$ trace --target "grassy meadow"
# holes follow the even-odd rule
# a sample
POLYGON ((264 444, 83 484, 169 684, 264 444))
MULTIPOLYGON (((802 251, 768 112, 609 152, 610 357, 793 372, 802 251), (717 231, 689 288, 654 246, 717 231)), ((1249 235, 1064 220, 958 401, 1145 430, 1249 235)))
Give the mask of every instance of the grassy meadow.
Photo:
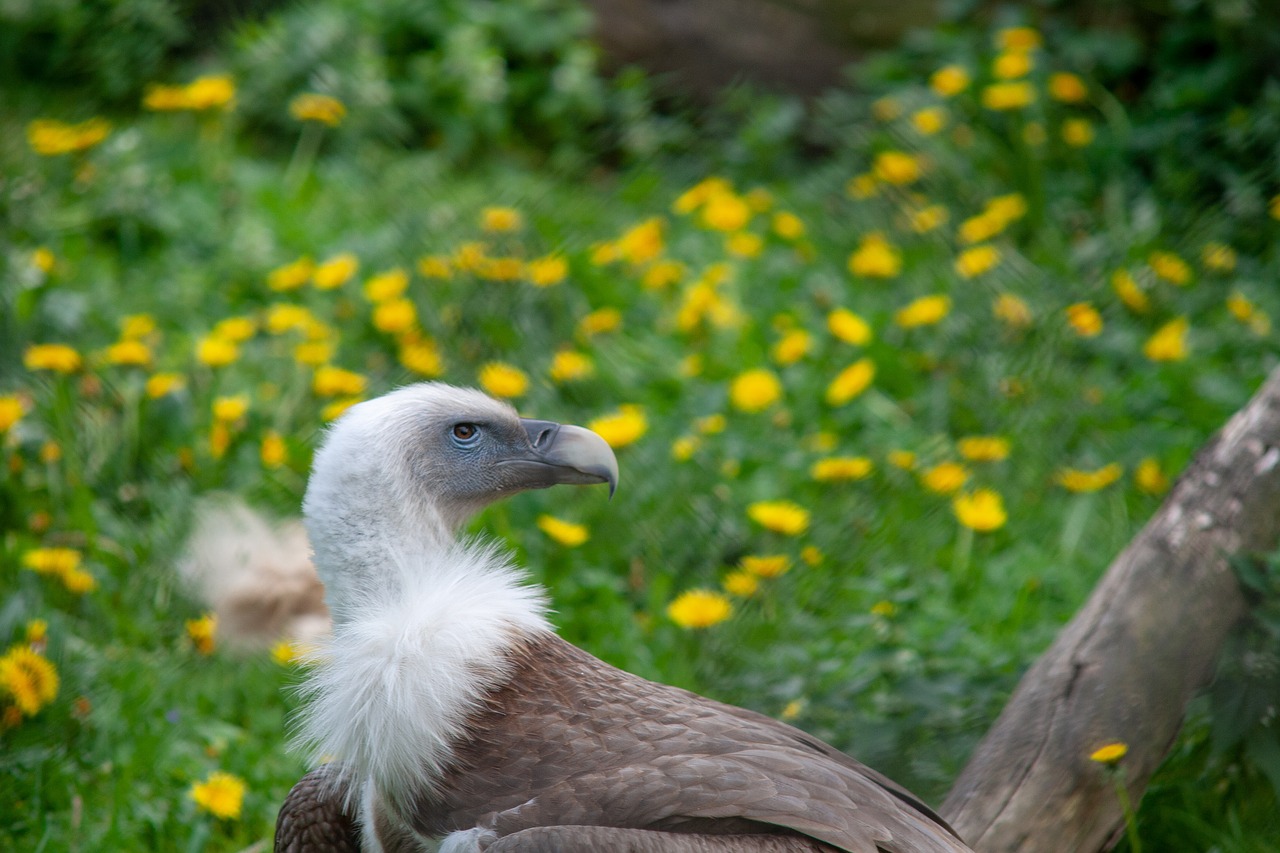
MULTIPOLYGON (((1033 28, 984 29, 958 50, 859 97, 826 104, 841 147, 816 157, 740 134, 728 143, 581 169, 508 152, 460 161, 433 150, 343 138, 359 107, 321 93, 278 105, 286 141, 266 145, 237 109, 242 81, 217 67, 157 81, 137 104, 97 115, 63 92, 17 91, 0 121, 0 725, 0 849, 242 851, 270 838, 277 806, 304 768, 287 746, 296 670, 288 645, 249 654, 228 649, 175 571, 198 499, 231 492, 275 517, 296 515, 319 432, 349 404, 424 378, 483 387, 533 416, 593 426, 617 448, 622 484, 611 502, 595 488, 523 494, 484 513, 475 526, 507 543, 551 593, 562 634, 613 664, 795 722, 938 802, 1026 667, 1068 619, 1196 451, 1275 366, 1280 182, 1260 183, 1233 209, 1163 196, 1126 154, 1136 130, 1121 103, 1033 28)), ((1280 827, 1275 792, 1258 757, 1214 732, 1209 702, 1200 704, 1138 812, 1138 832, 1148 850, 1263 850, 1280 827)))

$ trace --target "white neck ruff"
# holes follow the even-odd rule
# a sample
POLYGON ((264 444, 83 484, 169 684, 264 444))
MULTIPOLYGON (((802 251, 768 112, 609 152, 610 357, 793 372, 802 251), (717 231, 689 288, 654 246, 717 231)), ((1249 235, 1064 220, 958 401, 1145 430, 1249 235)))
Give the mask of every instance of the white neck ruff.
POLYGON ((332 638, 306 656, 312 667, 299 691, 307 701, 294 740, 315 762, 340 761, 354 779, 369 779, 381 791, 405 794, 427 790, 438 780, 468 717, 479 709, 484 696, 509 678, 509 650, 527 636, 551 631, 544 590, 531 584, 498 546, 480 541, 456 541, 444 546, 384 547, 377 565, 327 567, 330 577, 337 571, 358 570, 362 583, 345 588, 337 604, 332 638))

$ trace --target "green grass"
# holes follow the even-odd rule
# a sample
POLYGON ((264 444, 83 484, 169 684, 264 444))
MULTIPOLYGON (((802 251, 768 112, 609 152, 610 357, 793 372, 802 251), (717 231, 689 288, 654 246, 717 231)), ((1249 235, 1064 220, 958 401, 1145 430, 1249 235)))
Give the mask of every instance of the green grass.
MULTIPOLYGON (((362 374, 369 397, 417 377, 399 362, 395 338, 375 328, 361 282, 392 266, 406 269, 422 332, 440 347, 444 380, 473 385, 483 364, 500 359, 525 369, 531 384, 515 403, 527 414, 581 423, 635 403, 649 424, 640 441, 619 450, 623 484, 611 503, 593 489, 526 494, 487 512, 477 526, 505 539, 553 594, 557 623, 568 638, 620 666, 778 716, 790 705, 797 722, 937 802, 1025 669, 1078 607, 1108 563, 1160 503, 1135 483, 1134 470, 1149 457, 1171 478, 1275 364, 1276 333, 1234 318, 1225 302, 1239 291, 1261 316, 1280 312, 1274 251, 1240 252, 1231 269, 1208 269, 1200 258, 1208 242, 1274 246, 1280 222, 1194 210, 1149 195, 1118 153, 1124 128, 1104 94, 1073 108, 1043 99, 1022 118, 982 110, 975 89, 947 103, 951 125, 969 127, 970 143, 912 132, 908 118, 852 122, 845 154, 802 168, 722 170, 735 195, 768 191, 743 230, 763 239, 758 257, 728 254, 724 235, 671 205, 709 169, 665 160, 593 175, 551 173, 503 156, 461 172, 434 155, 359 145, 317 160, 298 189, 285 186, 288 157, 259 153, 231 116, 123 115, 106 143, 82 155, 41 159, 22 144, 25 121, 71 108, 26 106, 0 133, 4 259, 0 394, 20 397, 27 412, 3 437, 5 472, 0 485, 0 640, 20 645, 29 619, 44 619, 61 686, 53 703, 0 733, 0 847, 24 850, 238 850, 270 835, 276 809, 303 766, 285 747, 296 673, 260 654, 197 653, 184 627, 203 610, 179 585, 174 569, 197 497, 229 490, 276 514, 295 514, 326 404, 292 354, 299 337, 261 328, 273 303, 303 304, 331 330, 332 363, 362 374), (948 497, 923 487, 920 472, 941 461, 960 461, 957 438, 998 434, 1012 447, 1004 462, 967 462, 968 485, 999 491, 1009 522, 990 533, 959 525, 948 497), (794 566, 736 605, 731 619, 699 632, 674 625, 665 608, 684 589, 716 588, 745 554, 787 554, 794 566), (544 289, 460 271, 444 281, 413 272, 416 261, 481 239, 490 254, 530 259, 558 251, 570 265, 564 282, 544 289), (1029 211, 992 240, 1001 262, 970 281, 955 274, 958 223, 1009 192, 1025 198, 1029 211), (661 257, 685 264, 685 278, 661 291, 642 286, 646 264, 597 262, 596 247, 654 216, 664 223, 661 257), (318 259, 352 251, 361 272, 336 290, 269 291, 268 271, 306 254, 318 259), (98 588, 81 596, 20 565, 24 553, 52 544, 79 548, 98 588), (925 157, 921 180, 854 200, 844 187, 887 149, 925 157), (199 810, 187 792, 215 769, 243 777, 248 789, 240 818, 221 821, 199 810), (153 367, 112 366, 103 358, 126 314, 154 316, 153 367), (196 342, 233 315, 259 324, 233 364, 212 369, 194 359, 196 342), (718 263, 730 272, 717 292, 737 319, 678 326, 694 280, 718 263), (847 259, 865 236, 878 229, 902 252, 903 272, 884 281, 851 274, 847 259), (783 395, 761 413, 736 410, 728 392, 734 377, 759 366, 777 374, 783 395), (774 534, 747 519, 751 502, 791 499, 812 513, 802 536, 774 534), (220 456, 210 447, 214 398, 245 393, 251 406, 220 456), (22 366, 29 344, 71 343, 87 363, 68 376, 22 366), (845 405, 827 403, 825 389, 839 371, 864 356, 877 365, 871 387, 845 405), (1186 357, 1158 363, 1143 355, 1144 342, 1176 316, 1190 320, 1186 357), (827 455, 868 456, 875 471, 859 482, 817 483, 809 468, 827 455), (951 309, 938 324, 906 330, 893 318, 914 297, 946 293, 951 309), (1072 493, 1056 483, 1061 468, 1098 469, 1117 462, 1124 475, 1096 493, 1072 493), (864 347, 834 339, 825 318, 838 305, 858 312, 875 332, 864 347), (588 526, 590 541, 572 550, 549 540, 533 523, 544 512, 588 526), (592 358, 594 376, 561 384, 547 378, 553 353, 568 346, 592 358), (770 350, 787 328, 809 331, 813 347, 795 364, 777 365, 770 350), (1126 308, 1108 283, 1115 270, 1129 270, 1152 303, 1146 314, 1126 308), (1183 287, 1159 278, 1147 264, 1152 251, 1175 251, 1193 271, 1183 287), (483 234, 482 208, 515 206, 526 223, 513 234, 483 234), (1099 140, 1076 150, 1053 135, 1068 117, 1094 120, 1099 140), (1064 310, 1090 301, 1105 323, 1096 338, 1075 334, 1064 310), (905 213, 936 201, 950 220, 931 233, 915 234, 905 213), (268 470, 259 459, 260 440, 271 429, 285 437, 289 462, 268 470), (994 319, 993 300, 1015 294, 1031 311, 1025 327, 994 319), (619 330, 585 335, 579 321, 600 307, 621 312, 619 330), (151 400, 143 387, 155 370, 181 373, 181 391, 151 400), (782 209, 798 215, 807 233, 787 240, 770 231, 769 216, 782 209), (720 414, 726 429, 700 435, 698 419, 720 414), (893 450, 916 453, 916 471, 893 466, 893 450), (1025 143, 1028 121, 1041 122, 1049 142, 1025 143), (674 458, 673 443, 697 435, 691 458, 674 458), (37 247, 53 252, 52 271, 32 265, 37 247), (51 441, 61 459, 41 459, 51 441)), ((1190 728, 1138 815, 1148 849, 1255 850, 1275 827, 1274 792, 1246 760, 1212 754, 1200 723, 1190 728), (1231 767, 1231 797, 1207 783, 1231 767)), ((896 96, 905 105, 936 101, 921 83, 896 96)))

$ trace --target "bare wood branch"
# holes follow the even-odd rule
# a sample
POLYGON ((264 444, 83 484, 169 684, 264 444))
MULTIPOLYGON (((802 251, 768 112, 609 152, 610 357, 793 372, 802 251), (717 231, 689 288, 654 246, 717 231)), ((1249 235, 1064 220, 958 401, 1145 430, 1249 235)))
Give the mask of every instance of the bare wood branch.
POLYGON ((1228 557, 1273 549, 1280 534, 1280 372, 1277 368, 1246 407, 1237 413, 1196 457, 1157 513, 1113 563, 1086 603, 1024 677, 996 723, 980 743, 940 810, 976 851, 1086 851, 1103 849, 1123 824, 1115 789, 1089 753, 1108 742, 1123 741, 1130 749, 1122 763, 1131 798, 1137 801, 1180 729, 1187 701, 1209 680, 1223 642, 1245 606, 1228 557))

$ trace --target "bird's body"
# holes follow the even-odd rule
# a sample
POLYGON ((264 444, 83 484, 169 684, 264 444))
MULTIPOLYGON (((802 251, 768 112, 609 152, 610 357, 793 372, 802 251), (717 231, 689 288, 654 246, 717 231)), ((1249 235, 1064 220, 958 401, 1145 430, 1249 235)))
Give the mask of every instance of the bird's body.
POLYGON ((317 653, 300 733, 316 755, 334 757, 336 762, 309 775, 290 793, 277 826, 277 850, 290 851, 419 850, 425 839, 444 838, 443 851, 631 850, 640 853, 715 851, 967 851, 939 817, 899 786, 807 734, 770 718, 621 672, 557 637, 546 618, 544 598, 494 546, 456 536, 462 521, 489 500, 525 488, 558 483, 616 482, 616 465, 603 442, 580 428, 519 420, 511 409, 474 392, 426 383, 359 406, 337 424, 317 458, 304 510, 335 623, 332 641, 317 653), (462 483, 474 465, 496 467, 462 483), (480 441, 492 441, 487 456, 478 451, 480 441))

